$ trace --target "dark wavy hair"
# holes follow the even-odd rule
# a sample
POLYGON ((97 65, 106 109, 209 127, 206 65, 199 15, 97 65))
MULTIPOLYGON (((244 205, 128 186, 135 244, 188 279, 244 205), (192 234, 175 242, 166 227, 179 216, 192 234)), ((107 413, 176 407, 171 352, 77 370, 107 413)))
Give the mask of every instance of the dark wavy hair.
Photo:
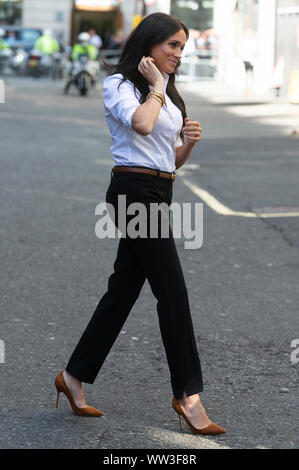
MULTIPOLYGON (((147 16, 132 30, 123 46, 119 60, 117 64, 106 64, 103 59, 101 60, 110 72, 108 75, 112 75, 116 73, 121 73, 123 77, 118 86, 124 81, 128 79, 134 84, 134 90, 136 95, 136 87, 141 95, 140 100, 140 104, 144 103, 147 95, 150 91, 147 80, 138 70, 138 66, 143 56, 150 56, 150 52, 153 47, 165 41, 174 34, 183 29, 188 40, 189 36, 189 31, 186 25, 176 17, 164 13, 158 12, 147 16)), ((184 101, 179 94, 175 86, 175 77, 178 73, 178 69, 181 62, 179 61, 174 70, 169 76, 166 93, 175 105, 181 110, 183 121, 187 115, 184 101)), ((181 137, 184 141, 183 133, 181 129, 181 137)))

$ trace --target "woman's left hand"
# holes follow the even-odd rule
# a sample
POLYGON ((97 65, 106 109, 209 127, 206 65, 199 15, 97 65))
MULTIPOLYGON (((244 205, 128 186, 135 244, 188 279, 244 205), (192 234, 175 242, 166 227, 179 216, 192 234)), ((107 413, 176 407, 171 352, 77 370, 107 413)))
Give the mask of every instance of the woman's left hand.
POLYGON ((200 139, 201 134, 202 130, 198 121, 191 121, 186 116, 185 121, 185 127, 183 127, 183 133, 186 138, 186 141, 194 143, 198 142, 200 139))

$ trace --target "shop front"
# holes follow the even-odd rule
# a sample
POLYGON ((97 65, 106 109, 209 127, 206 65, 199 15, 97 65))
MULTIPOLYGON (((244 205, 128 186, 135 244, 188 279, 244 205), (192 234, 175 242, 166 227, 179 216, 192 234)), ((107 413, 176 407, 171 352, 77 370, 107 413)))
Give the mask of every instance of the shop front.
POLYGON ((111 35, 123 28, 123 17, 120 8, 120 0, 74 0, 73 5, 71 24, 71 44, 75 43, 80 32, 87 31, 91 28, 95 30, 98 35, 102 38, 104 48, 108 46, 111 35))
POLYGON ((0 0, 0 25, 14 25, 18 26, 21 25, 22 11, 22 0, 0 0))

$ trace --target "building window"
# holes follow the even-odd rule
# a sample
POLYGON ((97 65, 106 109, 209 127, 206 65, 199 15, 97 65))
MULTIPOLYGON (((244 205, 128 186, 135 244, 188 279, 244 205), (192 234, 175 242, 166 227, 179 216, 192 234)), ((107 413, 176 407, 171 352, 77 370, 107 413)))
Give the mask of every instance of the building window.
POLYGON ((62 23, 64 20, 64 12, 60 11, 56 11, 55 14, 55 18, 57 23, 62 23))
POLYGON ((22 0, 0 0, 0 25, 20 25, 21 23, 22 9, 22 0))

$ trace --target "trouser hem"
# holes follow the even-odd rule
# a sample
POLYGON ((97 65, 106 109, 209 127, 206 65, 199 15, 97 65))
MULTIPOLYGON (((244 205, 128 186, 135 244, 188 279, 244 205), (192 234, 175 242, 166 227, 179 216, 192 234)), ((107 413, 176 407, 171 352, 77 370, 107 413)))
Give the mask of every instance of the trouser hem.
POLYGON ((87 378, 83 375, 79 373, 79 375, 76 371, 72 371, 72 370, 68 365, 65 369, 69 374, 76 378, 80 381, 85 383, 92 384, 94 383, 95 379, 87 378))
POLYGON ((173 386, 173 392, 174 396, 176 399, 180 399, 184 398, 184 392, 185 392, 187 397, 201 392, 203 391, 203 387, 202 383, 196 383, 189 385, 185 385, 184 387, 178 388, 174 388, 173 386))

